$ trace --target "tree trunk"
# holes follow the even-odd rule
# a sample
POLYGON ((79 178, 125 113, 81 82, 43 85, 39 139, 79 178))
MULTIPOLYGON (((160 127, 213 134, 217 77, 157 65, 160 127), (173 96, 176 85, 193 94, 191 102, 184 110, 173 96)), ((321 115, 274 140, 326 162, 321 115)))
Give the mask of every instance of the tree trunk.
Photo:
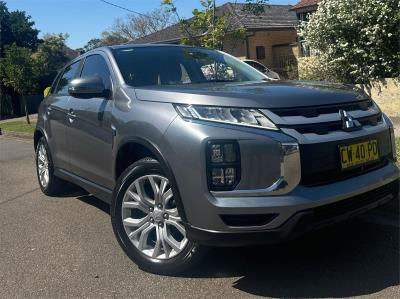
POLYGON ((13 90, 9 90, 9 94, 11 98, 11 115, 14 116, 20 116, 21 114, 21 105, 19 95, 13 90))
POLYGON ((3 99, 4 92, 3 91, 3 85, 0 81, 0 120, 2 120, 2 106, 4 100, 5 102, 5 98, 3 99))
POLYGON ((25 98, 23 93, 21 94, 24 105, 25 110, 26 120, 28 124, 31 124, 30 121, 28 109, 27 104, 27 102, 25 98))

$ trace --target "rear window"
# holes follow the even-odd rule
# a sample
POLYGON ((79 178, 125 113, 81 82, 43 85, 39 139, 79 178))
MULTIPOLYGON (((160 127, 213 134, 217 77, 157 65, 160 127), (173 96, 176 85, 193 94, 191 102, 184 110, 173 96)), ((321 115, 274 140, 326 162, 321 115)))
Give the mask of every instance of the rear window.
POLYGON ((184 47, 135 47, 131 48, 122 48, 113 50, 115 58, 125 81, 129 85, 137 87, 142 86, 196 84, 208 83, 229 82, 259 81, 264 80, 266 77, 258 73, 254 69, 237 59, 222 52, 208 49, 184 47))

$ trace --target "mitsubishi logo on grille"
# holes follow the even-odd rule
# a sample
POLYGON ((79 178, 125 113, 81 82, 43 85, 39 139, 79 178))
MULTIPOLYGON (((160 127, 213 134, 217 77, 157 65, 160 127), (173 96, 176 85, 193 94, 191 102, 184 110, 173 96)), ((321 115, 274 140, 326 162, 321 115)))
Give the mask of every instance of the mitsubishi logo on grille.
POLYGON ((348 132, 351 131, 360 130, 362 125, 361 124, 358 120, 354 119, 346 110, 341 109, 339 112, 342 122, 342 128, 343 130, 348 132))

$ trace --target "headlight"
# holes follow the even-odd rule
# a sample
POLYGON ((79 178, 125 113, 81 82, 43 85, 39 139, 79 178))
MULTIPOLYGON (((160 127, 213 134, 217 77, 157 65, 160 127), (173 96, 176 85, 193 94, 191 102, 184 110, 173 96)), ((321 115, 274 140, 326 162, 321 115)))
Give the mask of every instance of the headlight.
POLYGON ((278 128, 263 114, 258 110, 256 109, 239 108, 221 107, 208 106, 186 105, 179 104, 174 106, 179 115, 183 118, 215 122, 222 123, 232 124, 244 126, 259 127, 268 129, 273 130, 278 130, 278 128))

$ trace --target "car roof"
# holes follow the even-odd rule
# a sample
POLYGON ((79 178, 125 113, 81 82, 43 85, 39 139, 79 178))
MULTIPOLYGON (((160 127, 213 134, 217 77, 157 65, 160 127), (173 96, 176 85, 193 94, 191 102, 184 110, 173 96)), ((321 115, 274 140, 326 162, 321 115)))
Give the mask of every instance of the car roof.
POLYGON ((129 44, 115 45, 107 46, 107 48, 112 49, 134 48, 151 47, 168 47, 187 48, 202 48, 200 47, 192 46, 188 45, 172 44, 164 44, 160 43, 160 44, 149 43, 145 43, 143 44, 129 44))

